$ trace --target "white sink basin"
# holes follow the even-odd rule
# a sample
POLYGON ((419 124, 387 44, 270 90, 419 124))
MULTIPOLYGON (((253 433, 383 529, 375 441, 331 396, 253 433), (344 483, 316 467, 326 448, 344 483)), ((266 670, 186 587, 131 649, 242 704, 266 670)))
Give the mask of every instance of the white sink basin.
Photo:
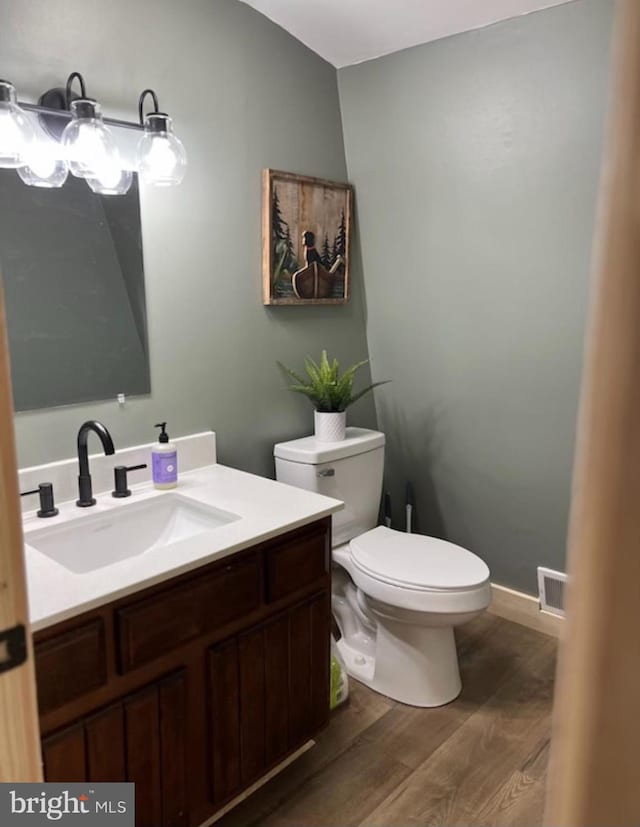
POLYGON ((179 541, 205 533, 239 519, 238 515, 205 505, 177 494, 169 493, 140 502, 123 505, 108 512, 81 516, 67 523, 35 530, 26 534, 25 541, 27 545, 52 559, 74 573, 86 573, 169 546, 179 541))

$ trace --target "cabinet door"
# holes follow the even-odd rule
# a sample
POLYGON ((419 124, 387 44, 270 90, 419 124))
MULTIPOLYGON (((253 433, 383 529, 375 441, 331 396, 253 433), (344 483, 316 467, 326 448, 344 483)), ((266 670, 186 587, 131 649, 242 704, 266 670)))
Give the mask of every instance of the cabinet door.
POLYGON ((312 598, 258 627, 220 644, 209 651, 208 660, 209 683, 210 775, 213 802, 220 805, 248 786, 271 767, 318 732, 329 719, 329 661, 330 621, 329 596, 323 593, 312 598))
POLYGON ((136 827, 186 827, 188 820, 186 774, 187 738, 186 697, 186 671, 180 671, 80 721, 76 724, 43 740, 45 780, 51 782, 105 782, 128 781, 136 784, 136 827))

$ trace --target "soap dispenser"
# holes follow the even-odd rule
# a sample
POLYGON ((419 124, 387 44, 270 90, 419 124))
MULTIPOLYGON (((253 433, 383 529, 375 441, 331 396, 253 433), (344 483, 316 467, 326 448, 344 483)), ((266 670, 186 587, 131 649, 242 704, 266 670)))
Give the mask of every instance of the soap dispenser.
POLYGON ((169 436, 166 430, 166 421, 153 426, 161 429, 158 442, 153 445, 152 450, 152 476, 154 485, 156 489, 166 490, 177 487, 177 450, 175 444, 169 441, 169 436))

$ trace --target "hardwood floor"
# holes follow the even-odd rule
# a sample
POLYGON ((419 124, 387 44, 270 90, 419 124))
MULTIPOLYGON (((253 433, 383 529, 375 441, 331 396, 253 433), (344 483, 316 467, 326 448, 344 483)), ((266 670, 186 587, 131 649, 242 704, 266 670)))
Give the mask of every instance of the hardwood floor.
POLYGON ((444 707, 428 710, 404 706, 387 699, 351 680, 349 703, 335 712, 328 728, 317 740, 318 745, 216 823, 221 827, 401 827, 488 827, 535 827, 542 822, 545 777, 550 737, 550 720, 557 640, 499 617, 486 614, 456 632, 464 688, 458 700, 444 707))

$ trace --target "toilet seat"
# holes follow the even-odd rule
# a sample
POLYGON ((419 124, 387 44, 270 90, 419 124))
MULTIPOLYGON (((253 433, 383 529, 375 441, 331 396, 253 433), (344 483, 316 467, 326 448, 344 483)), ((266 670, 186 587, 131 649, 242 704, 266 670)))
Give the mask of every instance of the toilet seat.
POLYGON ((454 544, 422 535, 413 535, 383 527, 378 527, 353 539, 348 543, 333 550, 334 561, 346 569, 356 585, 366 596, 389 606, 413 612, 447 615, 461 615, 486 609, 491 601, 490 572, 485 563, 472 553, 454 544))
POLYGON ((366 574, 384 583, 398 587, 421 591, 436 592, 453 590, 457 592, 476 589, 487 583, 490 573, 486 564, 473 553, 455 544, 437 538, 400 532, 380 525, 352 540, 350 544, 351 557, 356 567, 366 574))

